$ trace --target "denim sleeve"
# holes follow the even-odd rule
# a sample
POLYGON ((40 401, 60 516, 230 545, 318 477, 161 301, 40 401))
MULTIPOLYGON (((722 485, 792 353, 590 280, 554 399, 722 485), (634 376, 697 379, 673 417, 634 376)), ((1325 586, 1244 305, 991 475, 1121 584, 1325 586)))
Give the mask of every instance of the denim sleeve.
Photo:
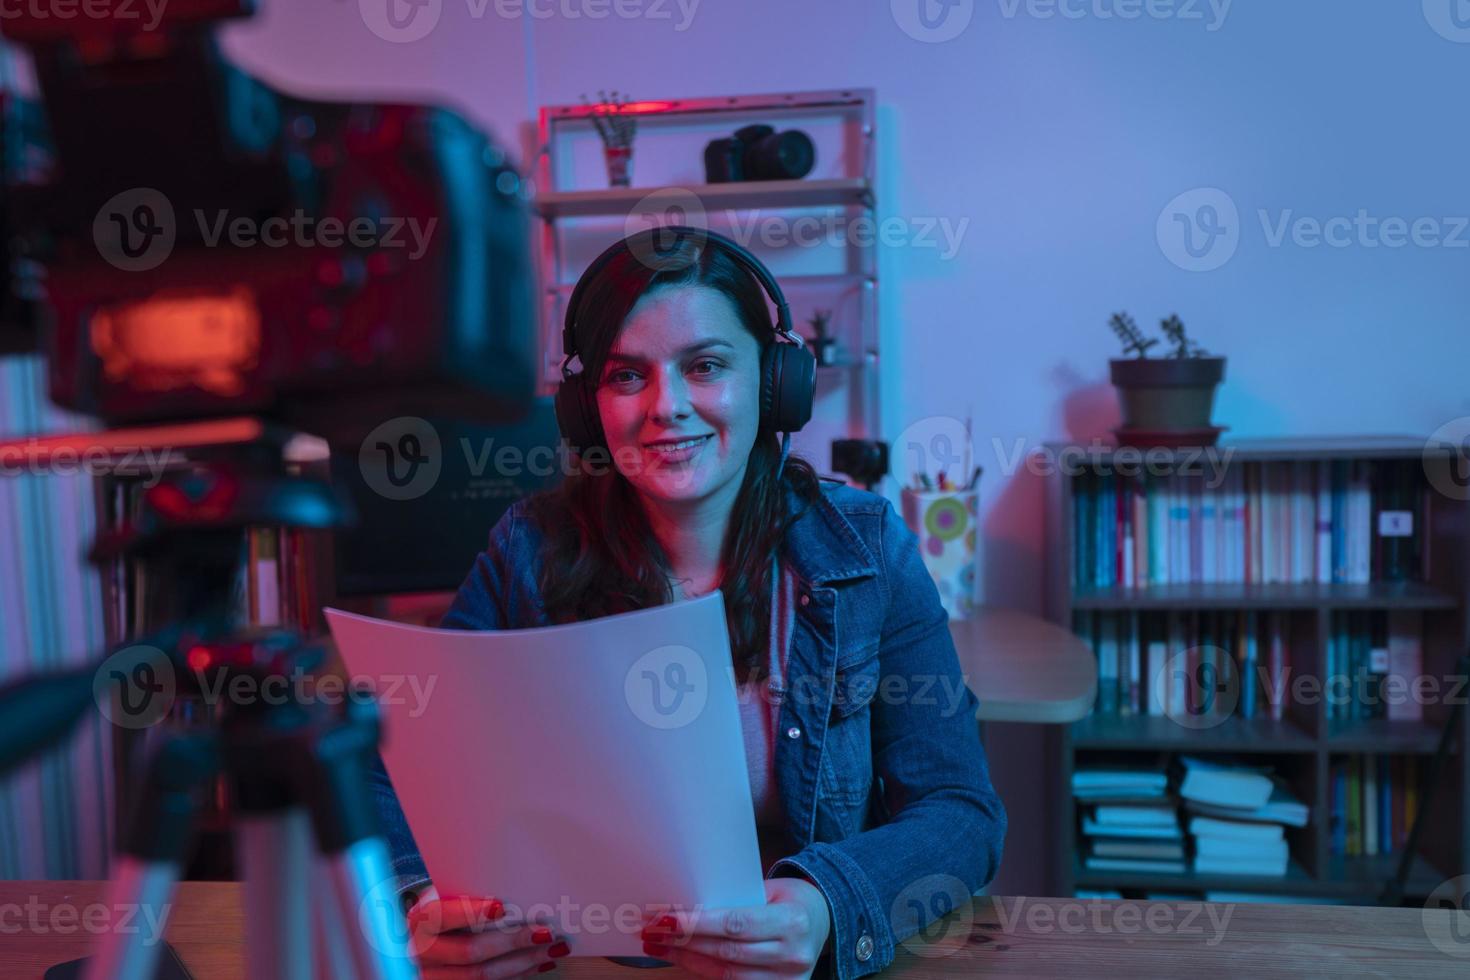
POLYGON ((976 719, 978 700, 965 683, 938 591, 922 561, 916 537, 888 503, 881 520, 881 562, 887 601, 879 648, 881 677, 870 709, 874 771, 882 780, 890 821, 837 842, 814 842, 772 866, 770 876, 797 874, 814 882, 827 899, 833 917, 830 952, 818 969, 836 980, 852 980, 887 968, 894 959, 896 946, 948 911, 961 907, 994 877, 1000 863, 1008 816, 992 785, 976 719))
MULTIPOLYGON (((510 576, 510 542, 520 508, 518 503, 509 508, 491 531, 489 546, 480 554, 460 587, 449 609, 439 623, 439 628, 477 630, 501 629, 507 621, 504 603, 510 576)), ((389 848, 391 865, 396 878, 396 888, 399 895, 418 890, 430 880, 427 871, 380 754, 376 753, 369 775, 370 785, 380 824, 389 848)))

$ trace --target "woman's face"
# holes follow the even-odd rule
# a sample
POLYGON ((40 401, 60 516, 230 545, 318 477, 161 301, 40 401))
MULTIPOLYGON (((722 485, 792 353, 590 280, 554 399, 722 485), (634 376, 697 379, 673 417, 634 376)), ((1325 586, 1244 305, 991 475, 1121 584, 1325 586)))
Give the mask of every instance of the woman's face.
POLYGON ((726 488, 733 495, 742 481, 759 423, 759 343, 742 325, 733 302, 721 291, 701 286, 662 287, 644 295, 630 311, 604 365, 596 398, 608 445, 618 470, 647 498, 668 502, 702 500, 726 488), (671 449, 671 444, 697 440, 692 446, 671 449))

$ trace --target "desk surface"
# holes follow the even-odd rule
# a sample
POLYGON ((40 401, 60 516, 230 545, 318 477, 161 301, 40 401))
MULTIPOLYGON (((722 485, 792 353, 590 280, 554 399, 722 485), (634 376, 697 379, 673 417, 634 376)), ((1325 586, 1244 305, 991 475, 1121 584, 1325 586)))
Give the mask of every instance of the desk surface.
POLYGON ((1024 722, 1066 724, 1086 716, 1094 703, 1097 681, 1096 659, 1085 642, 1068 630, 1041 618, 1013 610, 983 609, 969 619, 950 621, 950 628, 965 679, 980 700, 978 718, 982 721, 1024 722))
MULTIPOLYGON (((981 977, 1156 978, 1171 980, 1195 974, 1208 978, 1393 977, 1461 980, 1470 973, 1470 929, 1464 928, 1464 912, 1414 909, 980 897, 906 942, 883 978, 981 977), (1425 929, 1432 929, 1447 951, 1435 946, 1425 929), (1459 915, 1459 933, 1451 926, 1459 915)), ((52 964, 87 954, 91 936, 75 926, 93 904, 105 901, 105 882, 0 882, 0 977, 33 980, 52 964), (41 922, 63 908, 73 928, 14 929, 26 914, 27 902, 40 909, 41 922)), ((168 920, 167 937, 199 980, 232 980, 243 976, 243 917, 236 883, 184 883, 168 920)), ((680 980, 691 975, 678 968, 644 971, 574 954, 550 973, 578 980, 680 980)), ((102 921, 95 911, 89 921, 102 921)))

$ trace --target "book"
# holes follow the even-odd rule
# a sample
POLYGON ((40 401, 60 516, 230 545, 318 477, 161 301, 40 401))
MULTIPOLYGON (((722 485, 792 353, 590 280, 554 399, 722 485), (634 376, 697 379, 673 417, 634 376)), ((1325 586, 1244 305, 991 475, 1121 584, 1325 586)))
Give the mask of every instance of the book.
POLYGON ((1094 821, 1099 825, 1152 825, 1177 826, 1178 820, 1177 813, 1172 803, 1167 802, 1160 806, 1097 805, 1092 808, 1094 821))
POLYGON ((1252 875, 1264 877, 1285 877, 1289 863, 1287 857, 1280 860, 1269 859, 1245 860, 1235 857, 1225 857, 1196 855, 1194 862, 1195 873, 1204 874, 1233 875, 1252 875))
POLYGON ((1122 837, 1144 839, 1173 840, 1183 840, 1183 834, 1177 823, 1171 826, 1155 825, 1100 825, 1090 818, 1084 818, 1082 829, 1083 834, 1087 836, 1122 837))
POLYGON ((1283 869, 1290 853, 1286 840, 1248 842, 1240 840, 1203 836, 1195 838, 1196 855, 1224 859, 1236 859, 1248 862, 1279 862, 1283 869))
POLYGON ((1216 804, 1189 799, 1184 800, 1183 805, 1186 811, 1192 814, 1253 822, 1280 823, 1287 826, 1302 827, 1308 823, 1309 807, 1292 796, 1290 792, 1278 784, 1273 786, 1271 798, 1265 804, 1255 807, 1242 807, 1216 804))
POLYGON ((1284 839, 1283 825, 1220 818, 1205 816, 1194 816, 1189 819, 1188 828, 1191 833, 1197 836, 1206 836, 1250 842, 1265 842, 1280 841, 1284 839))
POLYGON ((1126 858, 1149 860, 1184 860, 1186 856, 1183 841, 1150 840, 1123 838, 1094 838, 1089 841, 1092 854, 1099 857, 1126 858))
POLYGON ((1146 873, 1168 873, 1183 874, 1187 869, 1184 861, 1147 860, 1088 856, 1084 862, 1086 869, 1093 870, 1146 873))
POLYGON ((1160 769, 1133 767, 1113 767, 1109 768, 1079 768, 1073 772, 1071 783, 1074 791, 1104 789, 1112 791, 1164 790, 1167 785, 1168 775, 1160 769))
POLYGON ((1423 700, 1413 694, 1423 672, 1422 632, 1422 615, 1416 611, 1390 610, 1387 614, 1387 678, 1385 682, 1385 716, 1392 721, 1419 722, 1423 720, 1423 700))
POLYGON ((1273 786, 1267 767, 1229 765, 1195 756, 1181 756, 1180 760, 1185 769, 1178 794, 1187 800, 1230 807, 1252 809, 1264 806, 1272 796, 1273 786))

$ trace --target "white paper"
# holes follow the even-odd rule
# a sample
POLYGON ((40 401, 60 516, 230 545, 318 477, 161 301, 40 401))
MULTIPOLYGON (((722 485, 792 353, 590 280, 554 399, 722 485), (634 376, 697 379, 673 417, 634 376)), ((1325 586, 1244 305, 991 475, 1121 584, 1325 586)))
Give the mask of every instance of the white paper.
POLYGON ((327 621, 350 674, 374 681, 384 720, 383 759, 439 895, 493 896, 505 902, 507 917, 544 918, 568 937, 573 955, 641 956, 644 914, 670 907, 689 909, 765 904, 765 895, 722 597, 719 590, 696 599, 583 622, 537 629, 472 631, 411 626, 326 608, 327 621))

